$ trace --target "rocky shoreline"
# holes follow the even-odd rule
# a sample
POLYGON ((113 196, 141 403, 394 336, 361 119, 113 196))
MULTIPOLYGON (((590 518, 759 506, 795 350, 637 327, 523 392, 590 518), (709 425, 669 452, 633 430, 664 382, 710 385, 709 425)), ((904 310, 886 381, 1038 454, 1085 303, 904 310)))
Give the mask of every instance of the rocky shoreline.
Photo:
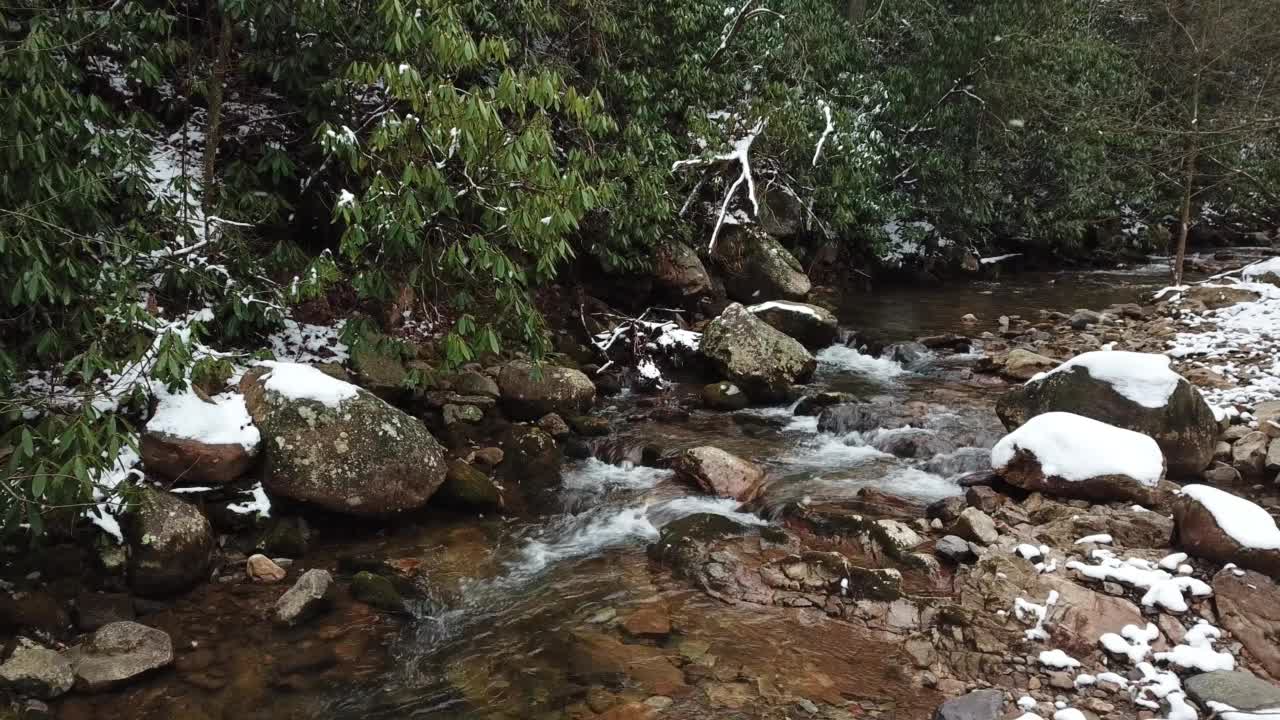
POLYGON ((164 398, 140 444, 142 469, 153 482, 130 492, 128 506, 99 508, 97 527, 118 527, 119 541, 84 528, 37 554, 9 554, 0 618, 8 637, 0 678, 22 716, 92 717, 122 702, 139 703, 140 717, 247 717, 268 692, 304 696, 328 685, 375 681, 389 667, 388 638, 466 593, 469 581, 502 573, 491 550, 506 518, 535 518, 555 495, 563 462, 592 456, 659 468, 697 492, 743 504, 738 514, 689 514, 659 527, 644 564, 623 563, 626 581, 665 598, 569 634, 564 696, 539 718, 733 717, 891 717, 964 719, 1186 718, 1280 707, 1280 655, 1274 650, 1280 547, 1269 547, 1278 502, 1270 487, 1280 462, 1280 403, 1264 402, 1266 353, 1243 346, 1229 356, 1179 353, 1172 370, 1162 354, 1226 328, 1245 306, 1280 302, 1261 276, 1237 284, 1193 286, 1162 295, 1156 303, 972 321, 974 331, 875 348, 858 336, 848 342, 903 366, 969 357, 968 385, 1009 389, 995 408, 1010 435, 989 454, 969 453, 963 494, 928 504, 866 488, 852 498, 778 500, 780 489, 761 466, 714 446, 617 445, 596 399, 628 384, 641 395, 627 421, 681 422, 696 406, 729 413, 754 404, 788 402, 823 433, 884 433, 879 452, 901 458, 923 458, 992 445, 976 428, 963 441, 931 430, 946 408, 802 389, 815 372, 814 352, 839 337, 831 310, 791 300, 732 305, 694 326, 634 319, 588 338, 605 357, 626 342, 627 370, 597 365, 535 367, 524 361, 469 367, 413 393, 402 389, 403 362, 263 363, 191 399, 164 398), (830 654, 832 668, 787 672, 785 655, 736 656, 716 613, 783 633, 821 626, 848 645, 880 648, 880 657, 830 654), (1221 503, 1257 521, 1242 535, 1216 511, 1221 503), (670 392, 679 377, 714 381, 693 394, 670 392), (193 691, 165 699, 166 676, 193 691), (219 696, 217 711, 200 711, 202 692, 219 696))

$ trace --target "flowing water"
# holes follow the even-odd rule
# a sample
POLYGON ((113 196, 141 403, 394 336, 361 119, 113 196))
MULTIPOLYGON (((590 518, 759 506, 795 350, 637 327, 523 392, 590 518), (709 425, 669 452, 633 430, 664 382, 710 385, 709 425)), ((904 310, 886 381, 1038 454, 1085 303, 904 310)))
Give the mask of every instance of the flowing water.
MULTIPOLYGON (((877 488, 921 503, 960 493, 956 477, 983 467, 1001 429, 992 409, 998 386, 971 371, 978 354, 931 356, 908 367, 838 345, 821 352, 813 389, 850 392, 890 411, 915 406, 925 417, 923 426, 837 434, 818 432, 816 417, 795 416, 791 407, 761 407, 730 413, 695 410, 683 421, 635 420, 645 400, 628 394, 605 401, 615 434, 598 448, 598 457, 567 465, 554 512, 536 519, 448 516, 359 541, 330 536, 303 563, 329 568, 338 554, 366 554, 411 570, 427 599, 414 604, 410 618, 389 620, 348 601, 310 627, 288 632, 236 618, 263 610, 280 590, 250 586, 237 593, 211 587, 149 621, 171 631, 184 653, 192 643, 213 656, 205 669, 185 669, 77 706, 90 717, 297 718, 591 718, 583 700, 603 687, 620 698, 679 695, 661 717, 757 717, 750 704, 681 689, 686 679, 662 654, 696 664, 710 656, 739 669, 722 681, 753 677, 756 689, 772 682, 785 694, 833 704, 855 701, 899 703, 900 717, 926 717, 929 698, 902 698, 912 691, 887 660, 900 650, 848 635, 849 629, 817 612, 751 611, 718 603, 648 562, 644 550, 665 524, 694 513, 715 513, 763 525, 791 505, 852 497, 863 487, 877 488), (735 502, 705 497, 674 480, 671 472, 633 464, 646 444, 668 451, 710 443, 765 466, 770 484, 759 514, 740 513, 735 502), (666 639, 629 641, 613 627, 636 610, 662 606, 672 626, 666 639), (306 654, 317 637, 336 646, 314 670, 290 665, 292 655, 306 654), (611 675, 607 660, 622 656, 634 663, 637 654, 654 662, 625 681, 611 675)), ((994 328, 995 317, 1131 302, 1163 282, 1164 268, 1159 264, 1136 271, 1022 276, 1010 282, 883 291, 848 304, 841 322, 891 342, 947 332, 968 334, 994 328), (959 322, 967 312, 983 319, 977 329, 959 322)), ((673 393, 696 394, 697 387, 680 386, 673 393)))

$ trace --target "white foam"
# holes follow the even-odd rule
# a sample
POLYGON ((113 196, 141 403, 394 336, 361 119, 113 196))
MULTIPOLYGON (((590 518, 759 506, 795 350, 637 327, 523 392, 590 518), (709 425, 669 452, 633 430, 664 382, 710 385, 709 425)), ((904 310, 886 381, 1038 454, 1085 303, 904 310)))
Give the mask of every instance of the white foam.
POLYGON ((906 371, 900 364, 890 359, 867 356, 850 347, 839 345, 834 345, 819 352, 816 356, 820 372, 835 374, 849 373, 865 376, 882 383, 888 384, 906 371))
POLYGON ((628 463, 614 465, 595 458, 589 458, 566 467, 562 477, 562 484, 565 489, 589 492, 602 492, 615 489, 633 489, 638 490, 652 488, 663 480, 671 477, 674 473, 669 470, 638 466, 628 463))

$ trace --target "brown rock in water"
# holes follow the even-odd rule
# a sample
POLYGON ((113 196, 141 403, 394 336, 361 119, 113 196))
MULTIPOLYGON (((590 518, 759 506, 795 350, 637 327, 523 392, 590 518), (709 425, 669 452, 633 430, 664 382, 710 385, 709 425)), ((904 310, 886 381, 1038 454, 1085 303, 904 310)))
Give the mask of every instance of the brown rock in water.
POLYGON ((328 381, 335 392, 342 391, 347 397, 332 403, 288 397, 267 387, 269 374, 279 369, 302 381, 317 374, 307 366, 281 363, 248 371, 240 384, 248 410, 263 435, 265 462, 263 485, 268 493, 342 513, 360 516, 381 516, 422 508, 444 481, 446 468, 443 449, 420 421, 395 408, 369 392, 338 381, 328 381))
POLYGON ((672 629, 669 612, 666 606, 659 604, 653 604, 638 609, 626 617, 622 624, 627 633, 637 637, 664 637, 670 634, 672 629))
POLYGON ((1226 569, 1218 572, 1213 579, 1214 599, 1220 626, 1231 633, 1231 637, 1238 641, 1272 680, 1280 680, 1280 644, 1276 640, 1280 635, 1280 588, 1272 579, 1253 571, 1226 569))
POLYGON ((1274 538, 1280 535, 1273 520, 1263 508, 1218 488, 1202 485, 1187 485, 1174 503, 1173 507, 1178 547, 1198 557, 1222 563, 1234 563, 1241 567, 1257 570, 1274 578, 1280 576, 1280 548, 1261 548, 1247 547, 1229 533, 1206 504, 1193 496, 1202 496, 1217 504, 1218 512, 1230 512, 1234 521, 1249 527, 1249 532, 1274 538))
POLYGON ((250 556, 246 562, 246 575, 255 582, 267 584, 280 582, 287 576, 286 570, 264 555, 256 554, 250 556))
POLYGON ((147 471, 171 479, 191 483, 226 484, 244 475, 257 459, 257 449, 247 449, 239 443, 221 444, 209 444, 196 440, 150 431, 142 434, 139 450, 143 465, 147 471))
POLYGON ((568 654, 568 669, 581 683, 602 682, 609 684, 637 684, 653 694, 669 696, 680 694, 687 690, 682 672, 676 668, 663 650, 648 645, 626 644, 606 634, 586 630, 573 633, 568 654))
POLYGON ((174 658, 171 639, 165 631, 126 621, 105 625, 79 645, 65 652, 75 674, 77 687, 91 693, 111 689, 147 673, 171 664, 174 658))
POLYGON ((1051 370, 1060 363, 1056 360, 1022 348, 1017 348, 1009 352, 1002 369, 1001 374, 1008 378, 1023 381, 1027 381, 1039 373, 1051 370))
POLYGON ((703 446, 687 450, 678 455, 671 464, 677 478, 716 496, 736 499, 741 502, 748 502, 759 494, 765 475, 763 470, 751 463, 715 447, 703 446))

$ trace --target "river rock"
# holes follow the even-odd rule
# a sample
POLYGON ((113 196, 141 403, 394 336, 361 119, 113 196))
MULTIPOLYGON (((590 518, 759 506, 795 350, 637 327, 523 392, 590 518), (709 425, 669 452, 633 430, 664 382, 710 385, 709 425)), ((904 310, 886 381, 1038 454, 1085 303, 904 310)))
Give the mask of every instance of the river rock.
POLYGON ((568 437, 571 431, 569 426, 561 416, 555 413, 549 413, 539 419, 537 423, 538 427, 552 437, 559 440, 568 437))
POLYGON ((920 342, 903 342, 886 346, 881 353, 881 357, 897 362, 905 367, 917 367, 928 361, 932 356, 932 351, 920 342))
POLYGON ((811 282, 798 261, 779 242, 751 226, 732 226, 722 231, 712 258, 723 276, 726 290, 731 299, 744 303, 754 303, 770 299, 803 301, 811 289, 811 282))
POLYGON ((502 487, 483 472, 462 460, 456 459, 449 462, 445 482, 437 494, 438 499, 450 504, 483 511, 503 508, 502 487))
POLYGON ((533 421, 550 413, 558 413, 563 416, 579 415, 589 410, 595 399, 596 389, 589 378, 580 371, 570 368, 548 365, 536 366, 526 361, 513 361, 503 366, 499 374, 498 383, 501 389, 503 407, 512 419, 533 421))
POLYGON ((535 425, 512 425, 500 438, 504 457, 499 469, 503 478, 517 480, 522 486, 545 487, 557 484, 560 478, 560 471, 564 456, 563 451, 553 438, 535 425))
POLYGON ((716 496, 732 498, 742 502, 750 501, 759 494, 765 474, 759 467, 720 449, 708 446, 701 446, 684 451, 674 459, 671 466, 678 478, 716 496))
POLYGON ((965 564, 971 562, 975 559, 975 555, 970 546, 969 542, 955 535, 946 535, 937 541, 935 545, 935 552, 941 557, 955 564, 965 564))
POLYGON ((1120 501, 1151 505, 1157 503, 1164 474, 1164 457, 1158 445, 1147 436, 1070 413, 1050 412, 1033 417, 996 444, 991 453, 993 469, 1009 484, 1031 491, 1037 491, 1059 496, 1107 502, 1120 501))
POLYGON ((171 664, 174 658, 171 637, 163 631, 132 622, 125 621, 110 624, 101 628, 80 644, 69 649, 65 653, 74 673, 77 688, 90 692, 104 691, 118 686, 140 676, 171 664))
POLYGON ((206 578, 211 564, 214 542, 210 522, 200 510, 167 492, 144 486, 138 489, 135 502, 122 523, 126 541, 129 546, 129 582, 134 591, 143 595, 162 595, 185 590, 206 578))
POLYGON ((713 410, 730 411, 736 411, 746 408, 749 404, 749 399, 737 386, 729 382, 719 382, 705 385, 701 391, 701 395, 704 405, 713 410))
POLYGON ((260 554, 253 554, 246 561, 246 575, 255 582, 266 584, 276 583, 284 580, 287 574, 286 570, 264 555, 260 554))
POLYGON ((1013 430, 1035 416, 1049 412, 1069 412, 1147 435, 1154 439, 1164 454, 1169 474, 1175 477, 1197 477, 1212 459, 1218 433, 1217 422, 1212 411, 1194 386, 1171 370, 1167 356, 1115 351, 1098 351, 1083 354, 1005 394, 997 402, 997 413, 1007 429, 1013 430))
POLYGON ((476 405, 447 403, 440 409, 443 422, 448 426, 463 423, 480 423, 484 417, 484 411, 476 405))
POLYGON ((1226 569, 1218 572, 1212 579, 1215 605, 1220 626, 1229 632, 1232 638, 1241 643, 1260 668, 1274 680, 1280 680, 1280 644, 1275 643, 1280 634, 1280 587, 1270 578, 1257 572, 1226 569))
POLYGON ((712 294, 712 283, 711 278, 696 251, 684 243, 673 240, 664 244, 657 249, 653 269, 653 277, 656 287, 668 297, 678 302, 686 303, 712 294))
POLYGON ((822 307, 803 303, 783 301, 770 301, 746 307, 752 313, 774 328, 797 340, 810 349, 823 349, 835 343, 838 337, 838 320, 834 314, 822 307))
POLYGON ((973 507, 967 507, 962 511, 950 528, 950 532, 962 538, 974 541, 983 545, 989 545, 997 541, 999 537, 999 533, 992 518, 985 513, 973 507))
POLYGON ((421 422, 366 391, 329 377, 309 366, 290 363, 274 363, 248 371, 240 384, 250 413, 265 437, 266 460, 263 485, 268 493, 342 513, 360 516, 380 516, 422 508, 444 481, 446 467, 443 449, 421 422))
POLYGON ((1261 477, 1266 469, 1268 448, 1270 439, 1266 434, 1260 431, 1254 431, 1246 435, 1236 442, 1232 449, 1233 465, 1244 478, 1255 479, 1261 477))
POLYGON ((18 638, 12 653, 0 666, 0 686, 14 693, 50 700, 65 693, 74 686, 75 678, 71 665, 62 655, 25 638, 18 638))
POLYGON ((1205 485, 1187 485, 1174 504, 1174 517, 1178 546, 1195 556, 1221 563, 1232 562, 1242 567, 1253 569, 1273 577, 1280 577, 1280 530, 1265 509, 1247 500, 1220 489, 1205 485))
POLYGON ((1217 671, 1195 675, 1187 679, 1184 684, 1189 695, 1204 707, 1210 702, 1223 703, 1242 712, 1258 712, 1265 714, 1280 706, 1280 688, 1245 672, 1239 671, 1217 671))
POLYGON ((909 409, 901 406, 888 406, 863 403, 847 403, 824 408, 818 415, 818 428, 820 432, 842 435, 852 432, 867 432, 879 429, 884 430, 891 430, 920 424, 921 418, 909 409))
POLYGON ((934 720, 1001 720, 1004 702, 1004 691, 996 689, 983 689, 972 691, 963 696, 945 701, 937 710, 934 716, 934 720))
POLYGON ((466 396, 481 396, 496 399, 501 395, 498 384, 490 377, 476 370, 463 370, 453 376, 449 382, 449 387, 453 392, 466 396))
POLYGON ((302 574, 295 584, 279 598, 275 606, 275 621, 281 625, 292 626, 323 610, 332 602, 333 592, 333 577, 328 571, 320 569, 311 569, 302 574))
POLYGON ((701 339, 700 350, 712 362, 719 372, 741 388, 752 399, 766 402, 784 400, 793 384, 808 382, 816 368, 816 361, 800 343, 766 324, 739 304, 734 303, 708 325, 701 339))
POLYGON ((1001 371, 1004 376, 1011 379, 1022 381, 1026 381, 1038 374, 1052 369, 1058 365, 1058 361, 1022 348, 1016 348, 1007 355, 1001 371))
POLYGON ((360 571, 352 578, 351 587, 352 596, 356 599, 378 609, 390 612, 402 612, 405 608, 405 601, 392 582, 386 577, 367 571, 360 571))
POLYGON ((818 416, 824 408, 844 404, 858 403, 859 398, 850 393, 831 391, 822 391, 814 394, 807 395, 798 401, 793 411, 795 416, 818 416))

